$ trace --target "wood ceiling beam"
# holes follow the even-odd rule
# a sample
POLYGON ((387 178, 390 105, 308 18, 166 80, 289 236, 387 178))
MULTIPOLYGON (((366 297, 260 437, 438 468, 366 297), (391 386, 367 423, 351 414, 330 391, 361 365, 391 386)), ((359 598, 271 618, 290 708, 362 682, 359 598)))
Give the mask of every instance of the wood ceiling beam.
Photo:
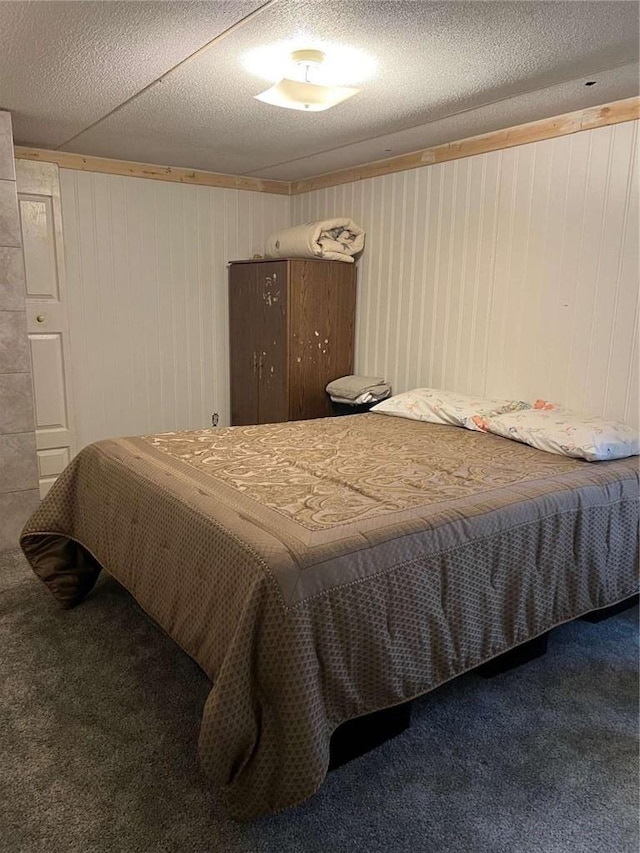
POLYGON ((213 187, 217 187, 286 195, 294 195, 412 169, 563 136, 590 129, 640 119, 640 97, 634 97, 520 125, 374 162, 292 182, 233 175, 176 167, 156 165, 19 146, 15 147, 15 158, 57 163, 61 168, 213 187))
POLYGON ((581 131, 628 121, 640 118, 640 97, 626 99, 500 130, 469 138, 444 144, 391 158, 337 171, 291 183, 291 196, 315 190, 422 167, 572 134, 581 131))
POLYGON ((290 194, 290 182, 232 175, 170 166, 165 166, 129 161, 125 161, 66 152, 16 146, 14 150, 15 158, 55 163, 61 168, 179 183, 286 195, 290 194))

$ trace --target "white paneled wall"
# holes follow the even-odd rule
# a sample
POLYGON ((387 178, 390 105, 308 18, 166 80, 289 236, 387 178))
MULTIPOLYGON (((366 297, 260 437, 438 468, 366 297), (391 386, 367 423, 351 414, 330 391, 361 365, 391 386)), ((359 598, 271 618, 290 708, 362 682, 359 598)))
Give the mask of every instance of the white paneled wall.
POLYGON ((356 370, 389 377, 396 391, 423 385, 530 399, 544 397, 578 409, 638 423, 638 230, 637 122, 629 122, 520 147, 289 197, 61 170, 76 424, 79 447, 101 437, 207 426, 214 411, 225 425, 229 418, 227 294, 226 262, 262 251, 266 235, 280 227, 329 216, 349 215, 367 229, 367 246, 359 264, 356 370))
POLYGON ((367 229, 367 244, 360 266, 356 353, 356 368, 360 372, 388 377, 397 392, 422 385, 529 399, 544 397, 586 412, 638 422, 638 281, 638 122, 628 122, 542 142, 304 194, 293 198, 292 224, 343 214, 353 218, 367 229))
POLYGON ((227 290, 227 262, 263 251, 265 235, 289 224, 290 201, 289 197, 73 171, 60 170, 69 301, 72 366, 78 448, 102 437, 210 426, 212 412, 219 412, 221 425, 229 422, 227 290))

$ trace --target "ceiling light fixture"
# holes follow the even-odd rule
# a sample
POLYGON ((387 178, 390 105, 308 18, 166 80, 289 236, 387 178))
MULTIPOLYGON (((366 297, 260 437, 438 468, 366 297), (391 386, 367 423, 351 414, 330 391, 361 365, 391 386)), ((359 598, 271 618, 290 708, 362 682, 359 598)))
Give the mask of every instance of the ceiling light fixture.
POLYGON ((293 66, 290 76, 286 76, 275 85, 258 95, 254 96, 257 100, 276 106, 311 112, 326 110, 344 101, 358 93, 361 89, 338 86, 321 85, 313 81, 317 74, 318 69, 326 57, 323 51, 313 49, 295 50, 291 55, 293 66))

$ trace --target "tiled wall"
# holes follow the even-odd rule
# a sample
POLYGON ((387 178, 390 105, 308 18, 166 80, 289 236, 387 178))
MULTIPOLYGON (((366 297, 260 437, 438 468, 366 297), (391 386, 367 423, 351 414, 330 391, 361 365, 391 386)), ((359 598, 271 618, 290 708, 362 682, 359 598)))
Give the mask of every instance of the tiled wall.
POLYGON ((11 118, 9 113, 0 111, 0 551, 17 547, 20 529, 39 501, 30 359, 26 325, 24 271, 14 166, 11 118))

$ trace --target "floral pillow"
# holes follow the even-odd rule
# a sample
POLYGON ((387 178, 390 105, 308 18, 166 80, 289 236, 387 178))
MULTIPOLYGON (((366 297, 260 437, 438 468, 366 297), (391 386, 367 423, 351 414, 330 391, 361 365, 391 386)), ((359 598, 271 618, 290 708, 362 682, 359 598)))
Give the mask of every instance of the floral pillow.
POLYGON ((622 422, 581 415, 546 401, 537 401, 532 409, 493 416, 484 420, 482 426, 486 431, 527 444, 538 449, 557 454, 593 461, 612 460, 640 454, 640 437, 637 431, 622 422))
POLYGON ((501 399, 486 399, 444 390, 427 388, 419 388, 393 396, 372 407, 371 411, 378 413, 434 423, 459 426, 478 431, 483 429, 484 420, 495 414, 522 409, 529 409, 530 405, 524 402, 501 399))

